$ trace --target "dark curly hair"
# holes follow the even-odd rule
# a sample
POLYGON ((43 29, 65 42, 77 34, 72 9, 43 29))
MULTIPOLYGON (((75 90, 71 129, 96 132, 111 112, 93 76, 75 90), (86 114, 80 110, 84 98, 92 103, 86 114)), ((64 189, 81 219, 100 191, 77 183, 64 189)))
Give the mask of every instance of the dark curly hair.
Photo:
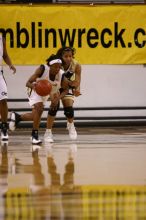
POLYGON ((71 51, 74 59, 75 52, 76 52, 75 48, 69 47, 63 47, 59 49, 56 54, 61 60, 64 53, 65 52, 71 51))

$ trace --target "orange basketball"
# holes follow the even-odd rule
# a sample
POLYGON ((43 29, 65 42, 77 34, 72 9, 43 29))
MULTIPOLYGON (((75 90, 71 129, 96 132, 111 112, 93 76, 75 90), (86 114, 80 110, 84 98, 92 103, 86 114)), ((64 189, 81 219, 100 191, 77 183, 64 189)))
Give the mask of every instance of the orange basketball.
POLYGON ((46 96, 50 94, 52 87, 51 83, 47 80, 46 79, 42 79, 44 80, 41 80, 36 83, 35 90, 38 95, 42 96, 46 96))

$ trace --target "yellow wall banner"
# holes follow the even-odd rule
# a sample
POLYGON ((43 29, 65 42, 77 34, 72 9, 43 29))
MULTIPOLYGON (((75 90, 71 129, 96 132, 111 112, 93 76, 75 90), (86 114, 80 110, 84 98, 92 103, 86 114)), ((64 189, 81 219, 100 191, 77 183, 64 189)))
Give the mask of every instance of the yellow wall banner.
POLYGON ((46 59, 53 53, 56 53, 59 48, 63 46, 73 46, 76 50, 76 59, 82 64, 141 64, 146 63, 146 5, 129 5, 121 6, 123 5, 99 6, 67 6, 27 5, 12 5, 10 6, 0 5, 0 32, 6 37, 7 47, 14 64, 37 64, 44 63, 46 59))

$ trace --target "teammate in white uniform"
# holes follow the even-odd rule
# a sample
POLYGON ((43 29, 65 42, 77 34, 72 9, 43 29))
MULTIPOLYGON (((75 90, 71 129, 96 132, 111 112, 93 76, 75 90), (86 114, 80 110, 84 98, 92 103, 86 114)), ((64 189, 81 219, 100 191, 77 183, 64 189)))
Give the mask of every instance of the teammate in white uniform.
POLYGON ((51 102, 50 108, 49 111, 49 115, 50 121, 53 120, 54 116, 57 112, 59 105, 59 101, 64 95, 68 93, 68 85, 66 81, 65 83, 65 77, 63 81, 62 78, 63 70, 61 70, 61 65, 62 61, 55 55, 51 55, 47 60, 47 65, 42 65, 38 68, 37 68, 35 72, 29 79, 26 84, 27 88, 29 89, 28 94, 29 103, 32 108, 32 112, 21 115, 17 113, 13 112, 11 115, 11 120, 9 126, 10 130, 15 130, 16 126, 17 125, 19 121, 29 121, 33 120, 32 138, 31 139, 33 144, 39 144, 42 142, 41 141, 38 136, 38 131, 41 118, 41 117, 45 103, 48 99, 49 98, 51 102), (43 97, 37 94, 35 90, 35 85, 37 80, 41 80, 42 79, 47 79, 52 85, 52 89, 50 95, 48 96, 43 97), (61 94, 59 90, 62 86, 63 90, 61 94))
POLYGON ((1 34, 0 35, 0 107, 1 125, 1 140, 8 140, 8 131, 7 133, 8 128, 7 121, 8 114, 7 97, 8 99, 7 91, 7 87, 6 82, 3 75, 2 61, 4 60, 5 62, 13 72, 14 74, 16 71, 16 70, 14 66, 13 66, 10 58, 7 52, 5 39, 3 38, 1 34))

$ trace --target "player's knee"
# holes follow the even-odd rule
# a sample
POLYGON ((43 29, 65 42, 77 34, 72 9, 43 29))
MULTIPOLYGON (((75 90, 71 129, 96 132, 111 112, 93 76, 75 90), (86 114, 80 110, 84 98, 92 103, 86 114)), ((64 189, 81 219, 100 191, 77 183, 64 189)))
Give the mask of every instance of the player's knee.
POLYGON ((35 105, 35 110, 40 116, 42 114, 44 106, 42 105, 44 104, 37 104, 39 105, 35 105))
POLYGON ((56 108, 51 108, 51 106, 48 112, 48 115, 52 116, 56 116, 57 113, 60 105, 59 102, 56 108))
POLYGON ((58 110, 56 109, 52 109, 50 108, 48 112, 48 115, 52 116, 56 116, 58 110))
POLYGON ((73 118, 74 116, 74 110, 72 106, 68 106, 70 107, 65 107, 64 110, 64 115, 68 118, 73 118))
POLYGON ((1 101, 0 99, 0 103, 3 105, 7 103, 7 99, 2 99, 1 101))
POLYGON ((41 107, 37 109, 38 114, 41 115, 42 115, 43 111, 43 107, 41 107))

